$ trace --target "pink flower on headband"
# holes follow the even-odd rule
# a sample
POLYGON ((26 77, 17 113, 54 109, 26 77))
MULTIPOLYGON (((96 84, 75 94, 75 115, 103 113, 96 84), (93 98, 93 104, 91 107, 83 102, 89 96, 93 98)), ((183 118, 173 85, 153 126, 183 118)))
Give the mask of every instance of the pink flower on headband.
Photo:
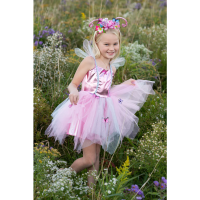
POLYGON ((107 28, 114 29, 116 27, 114 25, 116 24, 112 21, 110 19, 107 24, 107 28))

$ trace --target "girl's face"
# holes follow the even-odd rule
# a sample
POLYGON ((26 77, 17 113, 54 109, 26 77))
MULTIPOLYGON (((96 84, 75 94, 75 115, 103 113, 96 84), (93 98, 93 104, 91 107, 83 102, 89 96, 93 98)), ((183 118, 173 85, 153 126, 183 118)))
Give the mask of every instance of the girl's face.
POLYGON ((97 45, 100 51, 101 55, 102 56, 107 59, 112 59, 116 55, 119 50, 119 40, 117 36, 115 34, 111 33, 101 33, 102 35, 100 39, 99 43, 97 43, 97 45))

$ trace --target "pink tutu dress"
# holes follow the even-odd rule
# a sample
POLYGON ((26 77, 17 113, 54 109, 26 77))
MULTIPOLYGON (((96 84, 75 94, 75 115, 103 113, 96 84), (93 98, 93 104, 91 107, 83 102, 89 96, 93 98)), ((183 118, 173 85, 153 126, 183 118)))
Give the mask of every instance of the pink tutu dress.
POLYGON ((113 65, 117 68, 123 64, 124 64, 123 58, 119 58, 110 65, 110 70, 106 70, 96 65, 96 60, 90 48, 90 43, 86 40, 84 42, 84 48, 87 53, 86 53, 79 49, 75 49, 75 52, 81 57, 92 56, 95 61, 95 67, 87 72, 87 73, 82 81, 82 88, 79 94, 79 99, 77 105, 71 105, 69 98, 64 101, 56 108, 52 114, 53 119, 46 131, 45 134, 51 137, 55 137, 55 140, 59 140, 60 144, 63 144, 65 138, 70 135, 74 137, 74 150, 80 153, 82 149, 95 143, 101 145, 101 147, 112 155, 125 136, 133 140, 139 130, 138 123, 138 118, 134 115, 142 106, 146 100, 149 94, 154 94, 152 87, 154 82, 145 80, 136 80, 134 85, 130 85, 125 82, 119 85, 111 86, 114 75, 111 65, 113 65), (82 56, 80 54, 81 51, 82 56))

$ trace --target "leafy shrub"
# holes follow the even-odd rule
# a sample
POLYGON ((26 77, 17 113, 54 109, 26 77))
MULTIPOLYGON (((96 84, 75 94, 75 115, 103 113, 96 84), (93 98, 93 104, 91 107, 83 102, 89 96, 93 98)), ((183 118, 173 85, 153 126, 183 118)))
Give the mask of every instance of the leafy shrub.
POLYGON ((133 42, 135 43, 129 43, 128 45, 124 46, 122 46, 121 53, 122 56, 126 57, 130 57, 131 61, 137 63, 142 61, 146 61, 150 59, 150 54, 152 54, 152 51, 148 50, 143 44, 138 44, 138 41, 133 42))
POLYGON ((55 87, 60 84, 62 77, 63 79, 63 74, 64 70, 66 67, 66 58, 63 54, 62 49, 62 34, 58 33, 53 33, 53 35, 47 37, 47 41, 43 47, 43 48, 35 50, 34 53, 34 85, 38 85, 43 89, 47 88, 48 86, 53 90, 55 90, 55 87))
POLYGON ((49 29, 47 25, 44 30, 39 31, 38 35, 34 35, 34 46, 38 46, 36 47, 40 48, 44 46, 42 45, 46 43, 47 45, 47 40, 48 36, 53 36, 53 34, 57 32, 60 35, 62 35, 62 48, 65 49, 66 49, 67 45, 65 36, 61 33, 58 31, 56 31, 50 28, 49 29))
POLYGON ((58 160, 56 162, 56 158, 60 157, 61 155, 57 150, 51 147, 50 148, 46 147, 43 143, 37 144, 36 142, 34 149, 34 181, 35 199, 57 199, 61 198, 68 199, 82 199, 87 193, 90 187, 86 186, 87 181, 82 179, 84 177, 77 176, 76 172, 69 168, 61 169, 58 167, 66 167, 67 162, 58 160))
POLYGON ((159 181, 155 181, 153 182, 154 184, 154 188, 156 192, 149 192, 146 194, 155 195, 161 199, 163 200, 167 198, 164 197, 167 197, 167 181, 164 176, 163 178, 162 176, 161 181, 157 182, 159 181))
POLYGON ((51 120, 51 115, 50 117, 51 111, 51 109, 46 100, 42 95, 42 91, 41 89, 37 87, 38 88, 34 88, 34 138, 35 142, 38 142, 42 140, 40 139, 44 139, 44 136, 41 135, 41 131, 45 129, 47 127, 51 120))
POLYGON ((131 160, 131 164, 134 169, 134 173, 139 174, 144 173, 148 175, 154 170, 154 172, 152 176, 154 179, 158 179, 160 177, 164 175, 166 175, 166 144, 167 146, 166 126, 164 121, 160 121, 152 125, 153 129, 153 131, 148 131, 150 132, 145 133, 139 141, 139 143, 136 149, 131 149, 127 150, 127 154, 132 157, 133 156, 131 160), (160 161, 159 162, 155 170, 154 169, 155 166, 158 161, 160 161))
POLYGON ((142 135, 149 130, 152 130, 152 124, 157 122, 161 120, 161 121, 165 121, 165 124, 167 119, 166 100, 166 94, 163 93, 163 94, 156 91, 155 90, 155 95, 152 95, 148 96, 147 100, 141 109, 135 114, 139 117, 139 121, 138 124, 140 128, 140 130, 137 136, 136 137, 137 139, 141 138, 142 135))
POLYGON ((153 52, 154 57, 158 57, 161 51, 166 49, 167 47, 167 26, 163 24, 159 24, 161 25, 154 25, 151 27, 143 27, 145 28, 139 27, 139 39, 140 43, 145 44, 145 46, 153 52))

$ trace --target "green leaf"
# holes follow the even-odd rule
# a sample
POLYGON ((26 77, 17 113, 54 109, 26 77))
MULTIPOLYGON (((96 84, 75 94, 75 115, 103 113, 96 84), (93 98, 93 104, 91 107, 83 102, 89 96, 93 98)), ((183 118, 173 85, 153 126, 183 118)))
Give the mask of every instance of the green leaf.
POLYGON ((159 195, 159 193, 155 192, 149 192, 145 195, 149 194, 154 195, 159 195))
POLYGON ((105 196, 105 197, 109 197, 120 196, 125 196, 123 194, 119 193, 115 194, 105 196))

